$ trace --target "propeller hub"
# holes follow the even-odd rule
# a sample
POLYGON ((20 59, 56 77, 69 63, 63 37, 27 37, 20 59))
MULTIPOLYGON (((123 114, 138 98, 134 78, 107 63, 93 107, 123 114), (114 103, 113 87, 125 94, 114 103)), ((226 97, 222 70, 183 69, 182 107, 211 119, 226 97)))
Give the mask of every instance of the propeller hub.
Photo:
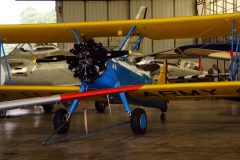
POLYGON ((69 69, 73 71, 74 73, 74 77, 78 77, 80 80, 85 82, 86 83, 91 84, 98 78, 103 74, 107 67, 107 61, 112 58, 115 58, 127 55, 130 53, 127 51, 109 51, 103 47, 102 43, 97 43, 92 39, 86 39, 79 44, 74 44, 74 48, 69 51, 75 56, 71 56, 67 57, 67 62, 69 65, 69 69))
POLYGON ((95 79, 99 78, 104 72, 106 69, 107 63, 107 59, 102 56, 103 55, 108 51, 103 47, 101 43, 95 43, 93 39, 85 39, 82 43, 78 44, 74 44, 74 48, 69 51, 75 56, 68 57, 67 62, 69 65, 69 69, 73 71, 74 75, 73 76, 78 78, 83 81, 89 84, 93 83, 95 79))

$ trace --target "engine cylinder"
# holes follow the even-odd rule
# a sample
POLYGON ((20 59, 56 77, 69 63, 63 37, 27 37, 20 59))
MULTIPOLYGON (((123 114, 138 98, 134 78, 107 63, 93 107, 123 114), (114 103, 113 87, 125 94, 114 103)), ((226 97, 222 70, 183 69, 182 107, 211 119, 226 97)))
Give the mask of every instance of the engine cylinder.
POLYGON ((107 68, 107 61, 110 59, 125 56, 129 54, 129 52, 127 51, 109 51, 104 47, 103 47, 102 43, 96 43, 93 39, 89 38, 91 39, 85 39, 79 44, 75 44, 73 49, 69 51, 75 56, 71 56, 67 57, 67 62, 69 65, 69 69, 74 72, 74 77, 77 77, 82 81, 88 84, 93 84, 95 80, 101 77, 106 70, 107 68))
POLYGON ((73 49, 70 50, 71 53, 75 55, 75 56, 70 57, 66 60, 69 65, 69 69, 73 71, 74 73, 74 77, 78 77, 81 80, 87 83, 91 84, 96 79, 100 77, 106 69, 106 63, 107 59, 103 58, 102 59, 102 55, 106 54, 107 50, 103 47, 101 43, 95 43, 93 39, 86 39, 80 44, 75 44, 73 49))

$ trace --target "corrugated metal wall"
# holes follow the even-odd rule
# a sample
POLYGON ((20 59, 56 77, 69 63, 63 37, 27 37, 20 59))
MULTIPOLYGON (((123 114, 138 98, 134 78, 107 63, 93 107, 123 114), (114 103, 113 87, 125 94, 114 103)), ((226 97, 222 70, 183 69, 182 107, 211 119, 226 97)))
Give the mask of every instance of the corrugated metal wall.
MULTIPOLYGON (((61 20, 61 22, 78 22, 85 21, 85 10, 84 12, 85 5, 83 1, 64 1, 63 5, 62 6, 62 16, 60 19, 59 17, 57 18, 61 20)), ((60 49, 62 49, 68 51, 72 48, 73 48, 73 44, 71 43, 64 43, 66 44, 61 44, 59 45, 60 49)))
MULTIPOLYGON (((107 2, 105 1, 87 1, 86 4, 86 21, 101 21, 108 20, 108 19, 107 2)), ((95 38, 96 42, 100 42, 103 43, 104 46, 108 46, 108 38, 95 38)))
MULTIPOLYGON (((175 3, 175 17, 182 16, 191 16, 197 14, 196 10, 195 5, 196 2, 191 0, 176 0, 175 3)), ((192 44, 194 43, 194 39, 177 39, 175 42, 175 47, 181 46, 183 45, 192 44)))
MULTIPOLYGON (((137 13, 140 6, 147 6, 147 13, 146 18, 152 18, 152 1, 150 0, 131 0, 130 3, 130 19, 135 19, 137 13)), ((152 52, 152 48, 153 44, 152 40, 148 38, 144 38, 143 42, 141 44, 141 53, 147 54, 151 54, 152 52)))
MULTIPOLYGON (((82 21, 93 21, 106 20, 129 19, 134 19, 138 10, 141 5, 144 5, 148 7, 147 14, 147 18, 160 18, 164 17, 185 16, 190 16, 195 14, 195 0, 123 0, 113 1, 109 0, 110 1, 69 1, 57 2, 62 3, 63 9, 62 18, 58 18, 59 22, 82 21)), ((166 40, 153 40, 145 38, 142 44, 142 49, 143 53, 149 54, 153 52, 157 52, 175 48, 180 45, 189 44, 193 43, 193 39, 166 40)), ((112 48, 118 46, 121 42, 123 38, 110 37, 108 38, 96 38, 96 41, 101 41, 104 45, 112 48)), ((63 49, 68 50, 71 45, 64 45, 63 49)))
MULTIPOLYGON (((129 9, 129 2, 127 1, 109 1, 108 4, 108 20, 114 20, 125 19, 129 19, 129 14, 130 16, 129 9)), ((109 37, 109 42, 108 40, 109 46, 110 48, 114 48, 119 47, 119 46, 124 38, 125 37, 109 37)))
MULTIPOLYGON (((174 0, 153 0, 153 18, 163 18, 174 17, 174 0)), ((170 39, 171 40, 154 40, 153 47, 153 52, 157 52, 166 50, 173 49, 174 47, 174 40, 170 39)))

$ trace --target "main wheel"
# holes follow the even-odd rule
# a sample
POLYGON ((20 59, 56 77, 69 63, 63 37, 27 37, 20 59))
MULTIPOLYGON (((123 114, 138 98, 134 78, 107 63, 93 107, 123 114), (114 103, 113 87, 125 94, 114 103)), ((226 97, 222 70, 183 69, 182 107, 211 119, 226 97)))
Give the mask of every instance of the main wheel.
POLYGON ((1 112, 0 110, 0 118, 5 118, 7 111, 6 110, 2 110, 1 112))
POLYGON ((161 113, 160 118, 162 122, 166 121, 166 117, 165 113, 161 113))
POLYGON ((68 110, 63 109, 59 109, 55 111, 53 118, 53 122, 54 130, 59 134, 63 134, 67 132, 68 132, 70 124, 70 118, 67 122, 66 119, 67 117, 66 116, 68 112, 66 111, 68 110), (59 128, 60 127, 62 128, 59 128))
POLYGON ((136 110, 135 108, 131 114, 131 120, 130 118, 131 128, 134 134, 144 134, 146 130, 147 126, 147 118, 146 114, 144 110, 140 108, 136 108, 136 110))
POLYGON ((106 102, 100 101, 95 101, 95 108, 97 112, 102 113, 105 111, 107 105, 106 102))
POLYGON ((52 113, 52 112, 54 105, 55 104, 46 104, 42 106, 44 110, 45 113, 52 113))

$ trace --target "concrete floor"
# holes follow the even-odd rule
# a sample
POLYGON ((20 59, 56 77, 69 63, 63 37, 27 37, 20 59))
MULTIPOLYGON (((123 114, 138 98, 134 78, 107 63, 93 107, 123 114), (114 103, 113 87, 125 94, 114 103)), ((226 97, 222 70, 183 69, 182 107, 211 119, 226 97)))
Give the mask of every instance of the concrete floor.
MULTIPOLYGON (((60 143, 52 145, 44 146, 40 143, 52 132, 52 115, 43 114, 41 110, 21 110, 22 114, 11 112, 7 118, 0 120, 0 160, 12 159, 16 160, 21 159, 87 159, 121 159, 125 160, 140 159, 165 159, 163 160, 181 159, 185 160, 192 159, 196 160, 201 159, 231 160, 235 159, 240 160, 240 107, 238 102, 221 100, 213 101, 187 101, 171 102, 166 123, 159 122, 159 111, 155 109, 146 108, 148 119, 148 128, 146 134, 141 136, 136 136, 132 134, 129 124, 115 128, 110 129, 96 134, 85 137, 81 137, 69 142, 60 143)), ((107 125, 126 120, 127 116, 123 108, 117 105, 112 108, 113 115, 111 117, 107 112, 103 114, 98 114, 92 109, 88 111, 89 129, 103 127, 107 125)), ((71 121, 70 135, 84 129, 82 112, 77 112, 71 121)))

